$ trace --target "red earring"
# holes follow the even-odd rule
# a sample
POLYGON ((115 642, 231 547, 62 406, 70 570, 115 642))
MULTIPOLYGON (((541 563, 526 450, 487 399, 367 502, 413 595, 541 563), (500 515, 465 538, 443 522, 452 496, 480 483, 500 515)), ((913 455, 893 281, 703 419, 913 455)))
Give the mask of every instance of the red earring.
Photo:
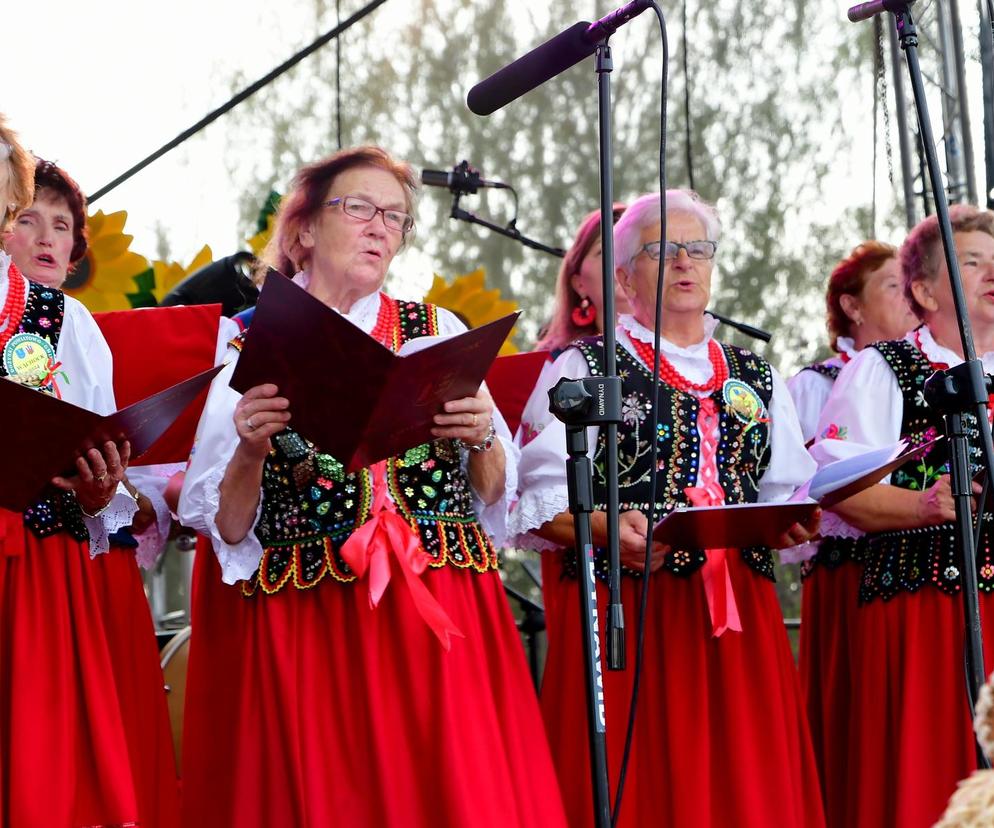
POLYGON ((573 323, 579 327, 585 327, 591 325, 596 320, 596 310, 588 298, 584 297, 578 306, 574 307, 571 316, 573 323))

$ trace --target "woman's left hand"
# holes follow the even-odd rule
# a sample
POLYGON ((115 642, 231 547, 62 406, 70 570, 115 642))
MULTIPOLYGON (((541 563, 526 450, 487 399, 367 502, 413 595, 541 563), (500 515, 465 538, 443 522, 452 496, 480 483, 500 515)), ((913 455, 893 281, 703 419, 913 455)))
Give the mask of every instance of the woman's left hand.
POLYGON ((119 447, 112 441, 107 441, 101 447, 90 449, 76 460, 77 474, 71 477, 54 477, 51 482, 62 490, 75 492, 78 503, 85 513, 94 514, 105 508, 111 501, 120 481, 124 478, 130 456, 130 443, 126 441, 119 447))
POLYGON ((481 386, 476 395, 447 402, 444 406, 444 413, 436 414, 434 418, 435 426, 432 430, 433 437, 442 438, 458 439, 469 445, 479 445, 484 443, 489 435, 494 412, 494 402, 485 388, 481 386))

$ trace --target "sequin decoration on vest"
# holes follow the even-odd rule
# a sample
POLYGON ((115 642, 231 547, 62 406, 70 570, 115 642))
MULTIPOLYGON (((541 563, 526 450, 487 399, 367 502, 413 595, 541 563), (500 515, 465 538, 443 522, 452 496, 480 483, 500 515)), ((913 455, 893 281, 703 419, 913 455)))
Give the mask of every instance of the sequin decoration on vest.
MULTIPOLYGON (((16 332, 7 342, 0 357, 0 377, 12 377, 16 374, 20 383, 44 392, 55 394, 60 371, 55 356, 61 334, 65 311, 65 296, 60 290, 29 282, 23 313, 16 332)), ((26 526, 38 537, 45 537, 64 530, 78 541, 87 540, 89 536, 75 497, 71 493, 53 490, 23 512, 23 519, 26 526)))
MULTIPOLYGON (((652 383, 651 371, 623 347, 617 347, 617 367, 622 380, 622 423, 618 428, 619 478, 619 503, 621 511, 636 510, 649 513, 649 479, 652 439, 657 441, 658 460, 656 520, 678 506, 691 506, 684 490, 697 481, 699 458, 698 412, 701 400, 661 382, 657 433, 650 436, 652 383)), ((770 462, 770 428, 767 416, 761 416, 772 400, 772 370, 767 362, 748 351, 722 343, 722 350, 729 369, 728 381, 711 395, 720 421, 716 460, 726 503, 754 502, 758 499, 759 481, 770 462)), ((702 550, 672 550, 665 556, 664 569, 674 575, 687 576, 703 567, 706 557, 702 550)), ((606 477, 605 466, 606 430, 600 430, 594 458, 594 509, 606 510, 606 477)), ((592 374, 604 375, 602 341, 599 337, 580 341, 575 345, 584 356, 592 374)), ((766 548, 741 549, 741 555, 753 570, 773 580, 773 559, 766 548)), ((595 572, 600 580, 607 582, 607 551, 596 549, 595 572)), ((567 558, 566 573, 575 575, 575 559, 567 558)), ((623 567, 623 574, 640 578, 641 573, 623 567)))
MULTIPOLYGON (((242 586, 245 595, 276 593, 288 585, 301 589, 311 588, 329 577, 343 583, 357 580, 339 552, 344 542, 369 517, 374 496, 370 468, 346 476, 342 464, 289 427, 273 439, 273 448, 264 464, 262 513, 254 531, 265 549, 256 575, 242 586)), ((469 481, 461 467, 459 450, 451 440, 437 440, 413 448, 386 461, 386 482, 398 512, 417 533, 433 567, 454 566, 479 573, 497 569, 498 561, 493 544, 475 517, 469 481)), ((404 341, 438 332, 436 307, 382 297, 393 305, 395 324, 391 344, 396 351, 404 341)))
MULTIPOLYGON (((954 538, 954 523, 942 525, 869 534, 865 536, 865 559, 859 597, 861 604, 879 598, 887 600, 902 592, 913 592, 930 585, 949 595, 960 591, 960 566, 954 538)), ((904 340, 872 344, 881 353, 896 377, 903 399, 901 435, 912 446, 921 445, 942 434, 944 427, 941 417, 925 404, 923 392, 924 381, 937 369, 915 345, 904 340)), ((902 488, 918 491, 929 489, 942 475, 949 473, 949 441, 941 441, 921 457, 907 462, 893 473, 891 483, 902 488)), ((977 554, 978 585, 985 594, 994 591, 994 557, 991 550, 990 520, 986 519, 977 554)), ((970 440, 970 460, 972 472, 976 475, 982 462, 975 417, 966 413, 963 424, 970 440)))

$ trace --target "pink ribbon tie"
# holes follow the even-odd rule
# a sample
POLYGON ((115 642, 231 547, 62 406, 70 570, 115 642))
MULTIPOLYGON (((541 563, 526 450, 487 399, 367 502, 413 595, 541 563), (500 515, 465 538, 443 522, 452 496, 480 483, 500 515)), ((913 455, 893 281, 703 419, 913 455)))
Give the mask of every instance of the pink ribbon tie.
POLYGON ((360 580, 368 573, 370 608, 377 607, 391 579, 390 554, 392 552, 403 574, 416 608, 421 616, 438 638, 446 651, 451 649, 451 636, 464 637, 419 577, 428 566, 429 557, 421 544, 420 538, 407 521, 399 515, 394 504, 387 496, 386 460, 372 465, 374 497, 369 519, 353 532, 340 551, 342 557, 360 580))

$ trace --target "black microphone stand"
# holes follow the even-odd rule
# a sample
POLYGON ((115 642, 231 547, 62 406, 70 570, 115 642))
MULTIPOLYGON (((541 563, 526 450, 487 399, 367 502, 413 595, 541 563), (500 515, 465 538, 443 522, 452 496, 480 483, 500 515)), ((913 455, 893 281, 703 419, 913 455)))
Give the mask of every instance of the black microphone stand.
MULTIPOLYGON (((966 300, 963 289, 946 198, 938 162, 918 56, 918 34, 907 4, 893 12, 898 36, 907 61, 921 136, 961 338, 964 364, 935 374, 925 384, 926 399, 930 406, 942 413, 950 443, 951 487, 956 509, 955 534, 957 548, 961 553, 963 611, 966 624, 966 687, 971 711, 985 679, 972 514, 972 477, 969 462, 969 444, 962 417, 972 411, 977 422, 988 480, 994 480, 994 448, 988 416, 988 395, 982 363, 976 356, 966 300)), ((989 766, 980 747, 976 745, 978 764, 981 768, 989 766)), ((984 506, 980 506, 978 522, 983 520, 984 506)))
POLYGON ((560 248, 550 246, 526 237, 518 231, 513 221, 506 227, 502 227, 494 223, 479 217, 461 207, 459 202, 463 195, 470 194, 459 190, 454 190, 452 206, 449 217, 480 226, 519 242, 525 246, 560 257, 565 256, 565 251, 560 248))

